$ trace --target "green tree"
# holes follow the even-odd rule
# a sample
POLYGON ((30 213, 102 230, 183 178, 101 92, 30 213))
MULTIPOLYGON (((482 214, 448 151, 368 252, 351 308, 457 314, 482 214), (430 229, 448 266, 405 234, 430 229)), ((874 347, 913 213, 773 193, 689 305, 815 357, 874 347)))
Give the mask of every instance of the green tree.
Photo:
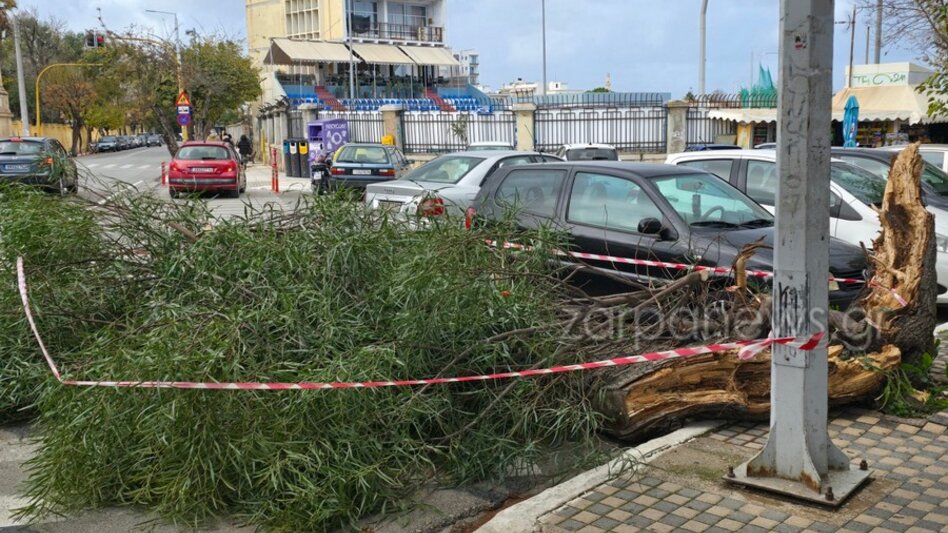
POLYGON ((611 92, 610 90, 604 87, 597 87, 587 92, 594 93, 607 93, 611 92))
POLYGON ((182 52, 183 73, 185 85, 190 95, 194 107, 193 111, 194 131, 197 137, 204 137, 226 114, 235 112, 245 103, 259 97, 261 93, 258 68, 254 67, 249 58, 243 55, 241 45, 231 40, 217 40, 212 38, 195 41, 182 52))

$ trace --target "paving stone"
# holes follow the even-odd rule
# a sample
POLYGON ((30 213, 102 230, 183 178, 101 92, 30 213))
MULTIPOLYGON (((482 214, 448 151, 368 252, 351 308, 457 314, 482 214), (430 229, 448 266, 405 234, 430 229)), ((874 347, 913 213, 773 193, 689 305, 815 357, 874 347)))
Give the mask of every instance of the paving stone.
POLYGON ((622 522, 608 517, 603 517, 590 524, 606 531, 610 530, 622 522))
POLYGON ((632 513, 625 511, 621 509, 614 509, 606 515, 607 517, 617 521, 621 523, 625 522, 628 518, 632 516, 632 513))
POLYGON ((663 500, 672 503, 679 506, 683 506, 687 504, 690 500, 690 499, 680 495, 676 494, 672 494, 668 496, 663 500))
POLYGON ((757 526, 769 530, 773 529, 779 522, 766 518, 762 516, 758 516, 752 520, 749 525, 757 526))
POLYGON ((663 512, 668 513, 680 508, 680 506, 667 501, 660 501, 650 506, 654 509, 657 509, 663 512))
POLYGON ((612 529, 612 533, 638 533, 639 529, 631 525, 627 524, 621 524, 612 529))
POLYGON ((706 524, 696 521, 692 520, 687 522, 681 526, 684 530, 696 533, 701 533, 705 531, 711 527, 706 524))
POLYGON ((597 516, 601 516, 606 514, 614 508, 605 504, 601 503, 596 503, 587 507, 586 511, 596 514, 597 516))
POLYGON ((568 531, 577 531, 582 528, 586 526, 586 524, 579 522, 575 520, 570 519, 563 522, 556 524, 558 527, 568 531))
POLYGON ((677 528, 689 520, 683 517, 672 514, 669 514, 661 518, 660 522, 677 528))
POLYGON ((832 525, 828 524, 816 521, 807 528, 821 533, 835 533, 839 527, 832 525))
POLYGON ((700 512, 704 511, 712 507, 712 504, 702 501, 696 499, 689 502, 685 506, 689 508, 700 512))
POLYGON ((759 516, 778 522, 783 522, 791 516, 789 514, 771 509, 769 509, 765 511, 759 516))
POLYGON ((631 501, 624 504, 620 507, 621 510, 626 511, 634 515, 638 514, 640 512, 646 508, 646 507, 640 504, 633 501, 631 501))
POLYGON ((572 521, 573 520, 580 522, 584 524, 588 524, 593 522, 599 518, 599 516, 591 512, 583 510, 572 517, 572 521))
POLYGON ((727 518, 720 521, 717 526, 727 531, 737 531, 742 529, 746 524, 735 520, 730 518, 727 518))
POLYGON ((738 509, 744 506, 746 502, 732 498, 725 498, 719 502, 719 505, 726 508, 734 510, 738 509))
POLYGON ((773 530, 778 533, 798 533, 802 531, 802 528, 792 526, 785 523, 781 523, 774 527, 773 530))
POLYGON ((809 527, 813 522, 812 520, 803 517, 795 516, 790 516, 789 518, 785 519, 784 523, 797 528, 804 529, 809 527))

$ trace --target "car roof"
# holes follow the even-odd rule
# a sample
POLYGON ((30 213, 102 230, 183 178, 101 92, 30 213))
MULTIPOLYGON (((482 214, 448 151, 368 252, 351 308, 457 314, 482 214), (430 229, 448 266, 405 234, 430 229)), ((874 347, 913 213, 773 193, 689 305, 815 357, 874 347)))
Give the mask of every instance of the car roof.
POLYGON ((222 141, 202 140, 195 140, 193 141, 188 141, 180 145, 180 147, 195 146, 213 146, 226 147, 230 145, 222 141))
POLYGON ((480 141, 476 142, 471 142, 468 146, 477 146, 494 145, 513 146, 513 143, 501 141, 480 141))
POLYGON ((573 143, 571 144, 565 144, 562 148, 567 150, 576 149, 589 148, 608 149, 617 150, 614 146, 606 144, 596 143, 573 143))
POLYGON ((891 151, 868 148, 855 148, 833 147, 832 146, 831 151, 834 155, 861 155, 881 161, 891 162, 892 155, 891 151))
POLYGON ((43 142, 50 139, 50 137, 40 136, 10 136, 6 137, 0 138, 0 142, 23 141, 43 142))
POLYGON ((343 148, 348 147, 377 147, 386 148, 384 147, 392 148, 396 148, 395 146, 382 144, 383 143, 347 143, 341 147, 343 148))
POLYGON ((693 168, 674 165, 650 163, 619 161, 600 161, 566 161, 508 167, 512 169, 535 168, 582 168, 605 169, 631 173, 642 178, 648 178, 672 175, 695 174, 709 174, 708 172, 693 168))
MULTIPOLYGON (((676 161, 700 160, 715 159, 726 159, 732 157, 749 157, 776 161, 777 154, 775 149, 764 148, 764 149, 717 150, 685 152, 669 154, 669 160, 676 161)), ((831 157, 832 163, 847 163, 837 157, 831 157)))

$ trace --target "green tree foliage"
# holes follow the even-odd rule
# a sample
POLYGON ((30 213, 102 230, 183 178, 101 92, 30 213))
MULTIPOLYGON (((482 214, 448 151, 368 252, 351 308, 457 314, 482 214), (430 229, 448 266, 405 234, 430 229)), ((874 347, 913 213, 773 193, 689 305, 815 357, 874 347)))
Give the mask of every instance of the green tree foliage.
POLYGON ((238 109, 245 103, 259 97, 261 93, 259 70, 253 66, 249 58, 243 55, 240 43, 230 40, 203 39, 195 41, 182 52, 183 73, 186 87, 190 94, 194 108, 194 131, 197 137, 202 138, 214 127, 227 112, 238 109))

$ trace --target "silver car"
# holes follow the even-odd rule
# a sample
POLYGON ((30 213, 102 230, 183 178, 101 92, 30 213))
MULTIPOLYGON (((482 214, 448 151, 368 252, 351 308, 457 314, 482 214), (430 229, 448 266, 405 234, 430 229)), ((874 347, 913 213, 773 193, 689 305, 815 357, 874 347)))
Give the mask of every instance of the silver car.
POLYGON ((443 155, 417 168, 398 180, 367 185, 365 198, 366 206, 372 209, 382 209, 394 211, 402 215, 433 216, 461 216, 474 199, 487 178, 498 169, 507 166, 562 161, 557 156, 532 152, 491 150, 487 151, 467 151, 443 155))

